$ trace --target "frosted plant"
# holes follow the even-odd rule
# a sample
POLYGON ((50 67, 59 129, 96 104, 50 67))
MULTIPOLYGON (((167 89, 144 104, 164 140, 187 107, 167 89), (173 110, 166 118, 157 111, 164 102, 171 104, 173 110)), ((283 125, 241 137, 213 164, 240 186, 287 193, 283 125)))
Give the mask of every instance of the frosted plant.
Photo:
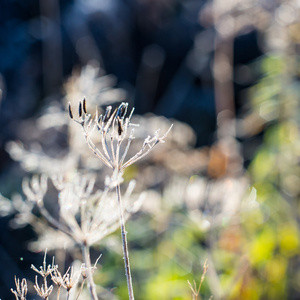
POLYGON ((53 290, 53 285, 47 286, 47 281, 45 277, 44 283, 40 286, 39 286, 37 277, 36 275, 34 289, 35 289, 37 293, 43 300, 47 300, 52 292, 53 290))
MULTIPOLYGON (((59 192, 58 194, 59 216, 55 217, 47 210, 44 200, 47 191, 48 181, 47 176, 43 175, 40 177, 33 177, 31 181, 25 179, 23 182, 23 190, 29 201, 33 203, 39 208, 40 212, 52 226, 69 236, 73 241, 81 246, 83 256, 83 260, 86 267, 86 272, 90 273, 87 277, 91 294, 93 299, 97 299, 97 296, 91 273, 91 265, 89 254, 90 247, 114 231, 120 226, 119 219, 118 204, 109 184, 114 184, 107 178, 107 185, 103 191, 99 190, 94 191, 95 176, 78 174, 68 181, 60 176, 51 176, 52 183, 59 192)), ((124 197, 124 205, 122 213, 125 222, 131 214, 138 210, 142 202, 142 197, 133 203, 129 201, 132 192, 135 184, 133 180, 128 186, 127 190, 124 197)))
MULTIPOLYGON (((92 267, 89 254, 90 247, 120 227, 121 228, 125 267, 130 299, 134 299, 131 278, 125 224, 130 215, 138 210, 142 203, 142 197, 137 199, 131 195, 136 182, 130 182, 122 200, 120 189, 123 171, 128 167, 148 154, 158 143, 163 142, 172 126, 168 129, 164 135, 160 136, 157 130, 153 136, 148 136, 142 144, 140 149, 134 154, 129 150, 134 136, 134 128, 139 126, 131 123, 133 111, 127 116, 128 103, 123 103, 113 111, 110 105, 101 116, 97 112, 93 117, 87 112, 85 99, 79 106, 79 116, 74 120, 72 109, 69 106, 69 113, 73 120, 81 124, 87 144, 101 161, 113 171, 111 176, 105 178, 105 186, 102 191, 95 188, 96 177, 91 175, 67 172, 63 175, 52 175, 50 164, 48 175, 35 176, 30 180, 24 178, 23 189, 28 201, 23 201, 20 195, 11 200, 9 210, 4 214, 16 213, 13 225, 18 226, 28 223, 32 224, 42 238, 34 247, 39 249, 46 248, 47 241, 54 239, 51 247, 57 247, 57 243, 64 245, 80 245, 82 250, 84 264, 82 268, 82 278, 87 280, 92 299, 98 299, 92 273, 96 266, 92 267), (45 203, 49 195, 49 180, 58 192, 57 201, 51 202, 51 207, 45 203), (41 218, 37 218, 31 211, 37 206, 41 214, 56 230, 49 230, 41 218), (94 140, 96 133, 100 133, 100 147, 94 140), (57 205, 58 209, 53 209, 53 205, 57 205)), ((53 282, 63 287, 67 283, 62 284, 63 277, 54 266, 50 275, 53 282)), ((52 291, 50 286, 40 285, 36 282, 35 287, 37 292, 46 299, 52 291)), ((1 196, 0 202, 6 203, 8 199, 1 196)))
MULTIPOLYGON (((51 264, 47 265, 46 261, 47 249, 44 255, 43 264, 38 268, 33 265, 31 267, 38 275, 35 276, 35 281, 33 286, 38 296, 45 300, 50 299, 50 296, 58 300, 60 299, 61 294, 65 295, 65 300, 74 299, 78 300, 82 295, 83 286, 87 278, 94 273, 97 264, 100 257, 96 260, 95 265, 88 268, 85 264, 81 264, 81 267, 75 271, 73 266, 69 267, 63 275, 58 269, 59 267, 54 262, 54 256, 51 264), (82 281, 81 285, 78 290, 77 287, 80 277, 82 277, 82 281), (39 277, 43 278, 42 279, 42 283, 39 283, 39 277), (64 293, 60 292, 64 289, 64 293)), ((26 300, 27 290, 28 292, 27 280, 22 278, 21 285, 19 279, 15 278, 16 290, 12 289, 11 288, 11 292, 15 295, 16 300, 26 300)))
POLYGON ((27 282, 25 278, 22 279, 21 283, 20 285, 20 280, 15 277, 15 280, 16 290, 11 289, 11 291, 15 296, 16 300, 26 300, 26 297, 28 289, 27 282))
MULTIPOLYGON (((42 214, 50 224, 73 239, 76 243, 85 244, 90 247, 114 231, 119 227, 119 217, 117 209, 118 204, 109 186, 106 186, 104 190, 98 190, 94 191, 95 177, 91 175, 77 174, 68 180, 57 176, 52 176, 50 179, 58 191, 58 195, 59 217, 52 216, 46 207, 44 199, 47 191, 48 181, 47 176, 33 177, 31 181, 24 179, 23 184, 23 190, 28 200, 32 203, 36 204, 42 214)), ((136 182, 131 181, 124 196, 124 216, 127 221, 130 215, 138 210, 143 200, 142 194, 135 202, 129 200, 136 182)))
POLYGON ((122 102, 112 113, 112 106, 108 106, 104 114, 99 116, 97 111, 94 117, 87 113, 86 105, 86 101, 84 98, 83 102, 79 102, 79 119, 74 119, 71 105, 69 105, 69 115, 73 120, 82 126, 82 127, 87 144, 97 157, 108 167, 120 174, 128 167, 149 153, 158 143, 163 142, 172 127, 172 124, 167 132, 162 136, 159 136, 159 130, 157 130, 153 136, 148 136, 145 140, 140 150, 133 156, 126 160, 126 156, 128 152, 131 143, 134 138, 134 128, 129 131, 130 126, 131 128, 139 125, 130 123, 134 109, 131 110, 130 114, 126 117, 128 107, 128 103, 122 102), (99 150, 94 143, 91 136, 96 129, 100 134, 100 141, 101 147, 99 150), (126 139, 126 145, 122 150, 122 144, 126 139))
POLYGON ((119 215, 121 231, 122 243, 129 299, 133 300, 134 297, 129 258, 124 216, 123 203, 121 196, 120 187, 123 171, 128 167, 147 155, 158 143, 163 142, 172 127, 172 124, 164 135, 160 136, 158 129, 153 136, 148 136, 144 141, 139 151, 134 155, 128 158, 127 156, 131 143, 134 138, 134 127, 139 126, 130 122, 133 114, 133 108, 127 117, 128 103, 122 102, 119 106, 113 110, 112 106, 107 107, 104 114, 99 115, 97 110, 93 118, 91 114, 87 113, 86 99, 79 103, 78 112, 78 118, 75 119, 72 110, 71 104, 69 104, 69 117, 82 126, 84 136, 89 147, 96 156, 107 166, 112 170, 112 175, 109 184, 111 187, 115 187, 119 206, 119 215), (99 133, 99 146, 98 148, 93 140, 95 132, 99 133))

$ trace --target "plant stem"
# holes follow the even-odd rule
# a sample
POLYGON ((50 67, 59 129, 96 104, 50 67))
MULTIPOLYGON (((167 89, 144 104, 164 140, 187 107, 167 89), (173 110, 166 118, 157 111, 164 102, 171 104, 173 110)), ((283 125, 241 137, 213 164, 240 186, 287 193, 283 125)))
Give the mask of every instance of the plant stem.
POLYGON ((59 285, 57 293, 57 300, 59 300, 60 296, 60 290, 61 286, 59 285))
POLYGON ((81 284, 81 286, 77 295, 76 300, 78 300, 81 293, 82 292, 85 281, 85 280, 84 278, 81 284))
POLYGON ((92 300, 98 300, 97 294, 96 291, 96 287, 93 278, 93 273, 92 275, 90 256, 89 250, 89 246, 85 244, 82 245, 82 249, 83 259, 87 270, 87 274, 88 286, 92 300))
POLYGON ((130 300, 134 300, 134 296, 133 289, 131 273, 130 267, 129 256, 127 241, 127 233, 125 228, 125 224, 123 212, 123 208, 120 190, 120 186, 119 183, 116 187, 116 189, 117 197, 119 205, 120 221, 121 232, 122 242, 123 253, 124 257, 125 271, 127 282, 128 291, 129 297, 130 300))

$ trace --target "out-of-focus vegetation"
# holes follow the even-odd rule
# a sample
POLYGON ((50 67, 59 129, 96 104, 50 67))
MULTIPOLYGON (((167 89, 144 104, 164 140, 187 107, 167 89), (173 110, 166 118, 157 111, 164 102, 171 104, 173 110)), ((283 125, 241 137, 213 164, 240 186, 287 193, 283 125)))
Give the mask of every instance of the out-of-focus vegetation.
MULTIPOLYGON (((300 262, 299 207, 300 185, 299 28, 299 1, 138 1, 103 1, 101 5, 90 1, 57 1, 58 6, 37 6, 26 19, 33 46, 29 54, 23 46, 6 59, 0 58, 0 88, 1 92, 2 156, 0 213, 3 217, 0 250, 5 276, 0 274, 0 297, 9 299, 14 275, 34 280, 34 276, 27 270, 41 258, 29 253, 44 253, 46 247, 62 269, 82 258, 76 244, 50 227, 34 208, 25 203, 21 187, 22 177, 34 174, 62 174, 69 180, 80 172, 96 175, 96 188, 103 188, 107 170, 89 151, 79 128, 70 123, 66 109, 69 101, 74 106, 86 96, 89 110, 95 106, 114 105, 128 99, 141 115, 135 117, 140 126, 136 131, 130 154, 135 153, 147 135, 151 135, 158 128, 165 133, 169 125, 165 117, 172 118, 174 126, 165 143, 154 150, 149 157, 128 168, 124 174, 124 187, 133 179, 137 181, 133 199, 145 191, 145 199, 139 211, 126 222, 135 299, 194 299, 187 281, 200 283, 204 261, 208 260, 208 269, 198 299, 250 299, 298 299, 300 294, 300 262), (16 58, 19 63, 25 59, 18 71, 13 72, 11 67, 16 58), (73 42, 74 54, 67 46, 73 42), (51 57, 57 53, 55 66, 51 57), (103 67, 115 76, 105 74, 103 67), (16 251, 16 243, 24 252, 16 251), (15 162, 9 161, 8 154, 15 162)), ((120 239, 118 230, 92 247, 92 262, 102 253, 94 278, 102 299, 128 299, 120 239)), ((6 17, 4 24, 12 30, 13 39, 7 38, 7 45, 21 41, 25 44, 26 28, 6 17)), ((54 217, 59 215, 55 187, 50 185, 45 202, 54 217)), ((7 1, 6 8, 12 9, 7 1)))
POLYGON ((299 285, 298 281, 299 273, 297 266, 299 262, 299 226, 298 222, 299 206, 299 151, 299 102, 297 92, 298 87, 297 70, 299 63, 297 58, 279 54, 273 54, 262 58, 259 63, 264 76, 257 84, 251 88, 251 98, 254 112, 269 123, 263 133, 263 143, 258 150, 249 168, 250 175, 257 190, 259 202, 262 208, 259 222, 255 223, 250 221, 250 225, 246 225, 247 233, 255 238, 250 243, 250 262, 254 270, 258 272, 260 281, 268 282, 268 289, 262 286, 257 293, 259 297, 278 298, 289 299, 299 292, 299 285))

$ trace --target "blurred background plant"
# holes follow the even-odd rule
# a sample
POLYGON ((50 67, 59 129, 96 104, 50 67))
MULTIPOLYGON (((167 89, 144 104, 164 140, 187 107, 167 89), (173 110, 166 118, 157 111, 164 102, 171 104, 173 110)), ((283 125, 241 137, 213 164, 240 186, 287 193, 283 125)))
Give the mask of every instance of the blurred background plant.
MULTIPOLYGON (((80 128, 71 125, 66 110, 68 101, 75 107, 85 95, 90 106, 117 105, 126 99, 139 115, 132 123, 141 123, 132 152, 136 152, 144 137, 153 134, 157 128, 166 133, 170 123, 164 117, 173 119, 174 126, 166 143, 137 164, 130 166, 124 174, 125 183, 136 178, 135 195, 146 192, 143 204, 127 223, 133 279, 137 299, 193 299, 187 280, 200 279, 201 267, 207 257, 209 266, 201 290, 203 299, 250 299, 298 299, 300 294, 299 243, 299 155, 299 2, 295 0, 257 1, 238 0, 226 1, 171 0, 163 1, 134 0, 94 1, 29 1, 4 1, 1 13, 2 21, 0 50, 1 128, 1 204, 0 264, 8 272, 0 275, 0 298, 11 299, 10 288, 14 286, 14 276, 34 278, 28 272, 31 264, 39 265, 45 247, 66 270, 81 255, 71 242, 53 243, 55 233, 38 214, 30 214, 31 210, 22 199, 21 183, 23 177, 33 174, 64 174, 70 178, 77 172, 96 173, 95 187, 102 190, 106 172, 86 147, 80 128)), ((95 273, 96 285, 104 287, 102 297, 127 299, 119 236, 118 232, 107 237, 94 247, 91 254, 93 262, 102 252, 101 267, 95 273)), ((55 213, 52 186, 45 204, 55 213)))

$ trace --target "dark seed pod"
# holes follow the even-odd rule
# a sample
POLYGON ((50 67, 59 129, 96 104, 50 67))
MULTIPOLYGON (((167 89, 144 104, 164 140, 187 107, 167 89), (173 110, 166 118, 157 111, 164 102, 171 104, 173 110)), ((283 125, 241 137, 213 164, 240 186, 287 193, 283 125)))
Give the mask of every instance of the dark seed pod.
POLYGON ((117 116, 121 118, 124 118, 125 114, 126 116, 127 108, 127 104, 123 103, 119 106, 117 113, 117 116))
POLYGON ((83 102, 83 110, 85 114, 87 113, 86 104, 86 100, 84 97, 83 102))
POLYGON ((83 103, 79 102, 79 117, 83 116, 82 115, 82 104, 83 103))
POLYGON ((118 127, 118 131, 119 137, 123 132, 123 128, 121 119, 118 117, 117 118, 118 127))
POLYGON ((73 119, 73 115, 71 107, 71 106, 70 102, 68 107, 69 111, 69 115, 71 119, 73 119))

